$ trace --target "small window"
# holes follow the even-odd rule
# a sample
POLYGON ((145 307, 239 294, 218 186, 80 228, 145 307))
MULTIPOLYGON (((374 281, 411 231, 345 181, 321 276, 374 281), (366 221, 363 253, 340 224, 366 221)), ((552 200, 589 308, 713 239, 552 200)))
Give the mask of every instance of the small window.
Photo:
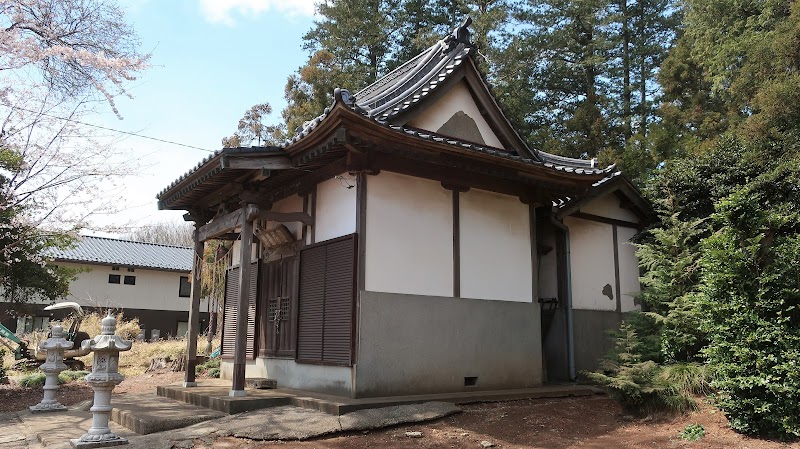
POLYGON ((191 284, 189 280, 188 276, 180 276, 179 293, 179 297, 191 297, 191 284))
POLYGON ((113 284, 120 284, 121 276, 119 275, 113 274, 109 274, 108 281, 108 283, 113 284))
POLYGON ((113 271, 120 271, 120 267, 118 266, 112 266, 111 269, 113 271))
POLYGON ((124 279, 124 284, 127 285, 135 285, 136 283, 136 277, 134 276, 125 276, 124 279))
POLYGON ((50 318, 45 316, 46 317, 38 316, 34 317, 28 316, 22 316, 17 318, 17 326, 16 333, 25 333, 34 331, 47 330, 49 327, 50 318))
POLYGON ((128 267, 127 270, 129 272, 133 272, 136 270, 132 267, 128 267))

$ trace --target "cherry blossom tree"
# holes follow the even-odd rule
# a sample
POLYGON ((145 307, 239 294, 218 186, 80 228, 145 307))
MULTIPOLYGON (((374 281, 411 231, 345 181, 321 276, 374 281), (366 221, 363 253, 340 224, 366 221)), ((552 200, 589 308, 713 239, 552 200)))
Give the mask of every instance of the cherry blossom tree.
MULTIPOLYGON (((126 94, 125 83, 135 79, 136 74, 147 68, 150 55, 138 52, 139 40, 132 27, 125 22, 123 12, 115 2, 107 0, 0 0, 0 72, 12 77, 17 84, 26 78, 36 84, 41 83, 53 92, 68 98, 80 97, 90 91, 101 93, 118 115, 113 98, 116 94, 126 94)), ((4 83, 3 92, 7 93, 14 85, 4 83)))
POLYGON ((7 301, 23 303, 34 297, 54 299, 65 292, 70 274, 46 264, 48 248, 69 244, 70 238, 89 225, 91 217, 119 209, 119 192, 117 186, 121 178, 141 167, 121 150, 118 138, 101 134, 85 125, 86 119, 105 103, 119 116, 114 100, 118 95, 127 95, 126 86, 148 67, 149 54, 140 52, 138 37, 125 19, 122 9, 112 0, 0 0, 0 246, 0 297, 7 301))

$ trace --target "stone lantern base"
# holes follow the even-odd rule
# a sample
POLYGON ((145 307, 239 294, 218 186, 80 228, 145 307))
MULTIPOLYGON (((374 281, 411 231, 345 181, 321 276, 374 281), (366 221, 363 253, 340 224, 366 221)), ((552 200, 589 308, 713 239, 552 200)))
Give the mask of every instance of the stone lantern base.
POLYGON ((70 439, 70 447, 78 449, 85 449, 124 445, 129 443, 127 439, 120 437, 116 435, 112 434, 107 438, 95 441, 81 441, 81 439, 70 439))
POLYGON ((45 404, 41 403, 34 406, 30 406, 29 409, 31 413, 41 413, 63 411, 68 411, 67 407, 61 404, 56 402, 55 404, 45 404))

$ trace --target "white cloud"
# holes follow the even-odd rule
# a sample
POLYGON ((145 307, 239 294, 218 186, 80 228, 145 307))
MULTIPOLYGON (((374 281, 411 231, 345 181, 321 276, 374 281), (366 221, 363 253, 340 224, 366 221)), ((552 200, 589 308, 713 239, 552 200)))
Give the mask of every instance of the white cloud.
POLYGON ((230 26, 235 25, 234 15, 245 18, 252 18, 266 12, 275 11, 287 16, 313 16, 315 11, 315 6, 316 0, 200 0, 200 6, 203 14, 207 20, 213 23, 222 23, 230 26))

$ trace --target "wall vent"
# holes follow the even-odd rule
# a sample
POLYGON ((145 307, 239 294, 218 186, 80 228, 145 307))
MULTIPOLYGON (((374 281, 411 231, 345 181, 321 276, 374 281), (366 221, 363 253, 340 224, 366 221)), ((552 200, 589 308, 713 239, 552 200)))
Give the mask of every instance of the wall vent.
POLYGON ((478 377, 465 377, 464 380, 464 386, 469 387, 477 386, 478 381, 478 377))

